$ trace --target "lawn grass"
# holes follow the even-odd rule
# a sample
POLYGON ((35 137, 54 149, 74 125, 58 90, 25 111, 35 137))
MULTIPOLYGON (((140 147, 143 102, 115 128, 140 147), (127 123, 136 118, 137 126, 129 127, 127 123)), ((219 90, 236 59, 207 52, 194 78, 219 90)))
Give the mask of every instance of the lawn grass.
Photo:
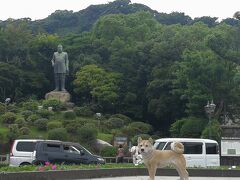
POLYGON ((109 143, 111 143, 112 139, 113 139, 113 135, 112 134, 108 134, 102 133, 99 132, 97 136, 97 139, 100 139, 109 143))
POLYGON ((31 128, 30 134, 30 138, 31 137, 38 139, 47 139, 48 133, 47 135, 47 131, 40 131, 35 127, 31 126, 33 127, 29 127, 31 128))

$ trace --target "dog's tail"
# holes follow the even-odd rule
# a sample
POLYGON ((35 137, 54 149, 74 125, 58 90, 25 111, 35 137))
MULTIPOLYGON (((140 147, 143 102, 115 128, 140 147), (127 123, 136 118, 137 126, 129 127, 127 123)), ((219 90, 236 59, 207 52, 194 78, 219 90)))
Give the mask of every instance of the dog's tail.
POLYGON ((178 142, 172 142, 171 145, 171 150, 179 154, 183 154, 184 152, 184 145, 182 143, 178 142))

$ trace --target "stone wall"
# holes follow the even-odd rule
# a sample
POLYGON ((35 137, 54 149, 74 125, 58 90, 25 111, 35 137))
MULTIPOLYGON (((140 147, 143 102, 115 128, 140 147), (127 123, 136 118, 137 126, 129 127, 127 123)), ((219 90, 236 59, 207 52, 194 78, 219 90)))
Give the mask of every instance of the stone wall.
POLYGON ((240 137, 240 126, 238 125, 222 125, 221 128, 223 132, 222 133, 222 137, 240 137))

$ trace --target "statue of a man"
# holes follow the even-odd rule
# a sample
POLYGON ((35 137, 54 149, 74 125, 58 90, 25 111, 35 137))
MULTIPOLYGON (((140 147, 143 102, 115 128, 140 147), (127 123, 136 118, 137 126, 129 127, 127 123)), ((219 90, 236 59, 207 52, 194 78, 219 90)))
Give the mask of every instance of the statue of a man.
POLYGON ((65 86, 65 78, 67 73, 68 75, 69 69, 69 63, 68 56, 67 52, 63 52, 63 47, 60 43, 57 48, 57 52, 54 52, 52 60, 52 65, 54 69, 55 85, 55 90, 53 91, 66 91, 65 86))
POLYGON ((238 11, 234 14, 234 18, 239 19, 240 21, 240 11, 238 11))

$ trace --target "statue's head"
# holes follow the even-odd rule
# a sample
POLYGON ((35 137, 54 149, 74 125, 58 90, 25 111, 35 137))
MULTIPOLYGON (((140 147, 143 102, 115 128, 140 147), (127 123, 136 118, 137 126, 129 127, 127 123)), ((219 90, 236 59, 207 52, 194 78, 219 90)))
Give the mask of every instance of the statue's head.
POLYGON ((57 48, 57 50, 60 54, 63 50, 63 47, 60 43, 57 48))
POLYGON ((240 11, 238 11, 234 14, 234 18, 239 19, 240 21, 240 11))

